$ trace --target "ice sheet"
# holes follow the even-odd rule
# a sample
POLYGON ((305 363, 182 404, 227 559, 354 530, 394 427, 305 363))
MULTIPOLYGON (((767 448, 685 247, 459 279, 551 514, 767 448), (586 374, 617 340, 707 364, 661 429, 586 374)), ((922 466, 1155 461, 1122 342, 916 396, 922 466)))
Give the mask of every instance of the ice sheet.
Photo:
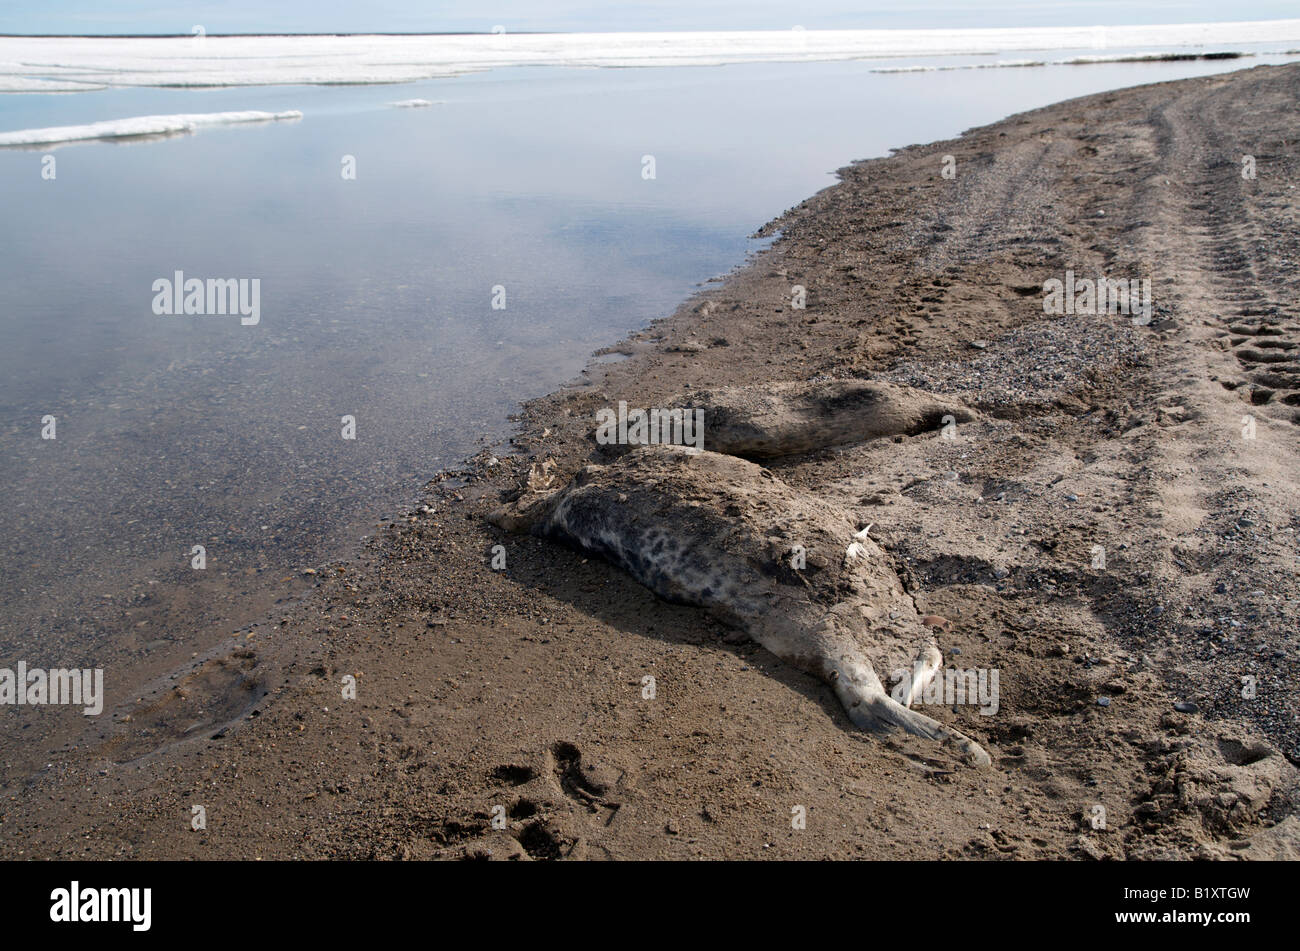
POLYGON ((302 118, 302 113, 295 110, 280 112, 247 111, 143 116, 104 121, 81 125, 43 128, 0 133, 0 147, 20 147, 59 144, 80 141, 139 136, 167 135, 191 132, 200 127, 213 125, 271 121, 302 118))
POLYGON ((627 67, 984 54, 1024 51, 1151 49, 1191 48, 1231 50, 1246 44, 1270 44, 1279 50, 1300 43, 1300 19, 1266 21, 1105 27, 1047 27, 960 29, 548 34, 508 34, 392 36, 218 36, 166 38, 0 37, 0 91, 29 91, 36 80, 115 86, 231 86, 283 84, 398 83, 508 66, 574 66, 627 67))

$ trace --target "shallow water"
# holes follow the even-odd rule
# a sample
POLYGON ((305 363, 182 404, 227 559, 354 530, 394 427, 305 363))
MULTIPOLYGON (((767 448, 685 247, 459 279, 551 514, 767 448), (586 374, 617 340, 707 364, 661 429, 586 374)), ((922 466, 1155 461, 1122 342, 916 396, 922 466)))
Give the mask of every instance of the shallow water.
POLYGON ((574 377, 594 350, 668 313, 701 282, 742 262, 758 226, 832 181, 834 168, 900 146, 949 136, 1015 112, 1095 91, 1255 65, 1242 61, 879 74, 866 62, 623 70, 517 69, 402 86, 103 91, 70 96, 0 96, 0 131, 161 113, 299 109, 301 122, 215 128, 167 140, 0 153, 0 473, 7 501, 0 513, 0 652, 36 665, 104 666, 105 659, 201 648, 295 590, 284 579, 349 550, 378 518, 398 513, 435 471, 507 436, 511 408, 574 377), (152 283, 179 270, 191 277, 260 279, 260 319, 154 315, 152 283), (411 97, 443 101, 427 109, 394 109, 386 104, 411 97), (206 546, 206 568, 190 568, 193 545, 206 546), (40 438, 46 415, 57 417, 57 439, 40 438), (356 419, 356 439, 341 438, 343 416, 356 419), (344 156, 355 157, 356 180, 340 176, 344 156), (44 155, 54 155, 56 178, 41 179, 44 155), (656 178, 642 177, 645 155, 654 156, 656 178), (505 288, 505 309, 491 307, 497 286, 505 288))

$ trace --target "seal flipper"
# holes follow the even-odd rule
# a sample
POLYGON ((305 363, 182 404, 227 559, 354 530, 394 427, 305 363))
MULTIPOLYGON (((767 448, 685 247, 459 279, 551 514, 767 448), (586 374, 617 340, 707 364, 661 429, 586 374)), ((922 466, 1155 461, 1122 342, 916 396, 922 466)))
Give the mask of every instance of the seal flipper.
POLYGON ((913 663, 911 674, 905 691, 900 701, 906 708, 911 708, 916 700, 934 679, 942 663, 942 656, 935 645, 929 644, 922 649, 913 663))
POLYGON ((875 686, 850 682, 849 678, 842 676, 835 679, 835 691, 855 725, 872 732, 887 732, 894 728, 900 728, 910 733, 943 743, 956 749, 978 766, 985 767, 992 765, 990 756, 980 745, 959 731, 946 726, 927 716, 903 706, 886 694, 876 681, 875 686))
MULTIPOLYGON (((953 747, 977 766, 991 766, 991 757, 979 744, 962 733, 899 703, 890 697, 846 621, 846 614, 834 609, 818 619, 809 614, 807 605, 784 604, 781 611, 769 611, 748 623, 747 628, 754 639, 781 659, 831 685, 853 724, 874 733, 888 732, 896 728, 953 747)), ((926 647, 917 658, 936 671, 942 658, 933 647, 926 647)))

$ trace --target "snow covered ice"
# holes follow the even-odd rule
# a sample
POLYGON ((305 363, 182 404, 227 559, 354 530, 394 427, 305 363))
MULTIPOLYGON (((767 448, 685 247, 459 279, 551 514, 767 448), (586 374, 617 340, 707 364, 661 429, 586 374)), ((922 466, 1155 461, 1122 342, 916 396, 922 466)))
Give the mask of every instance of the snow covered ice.
POLYGON ((0 147, 42 146, 81 141, 128 137, 178 134, 187 133, 204 126, 300 119, 302 115, 301 111, 292 110, 280 112, 244 111, 145 116, 111 120, 79 125, 43 128, 0 133, 0 147))
POLYGON ((449 35, 220 36, 145 38, 63 37, 0 37, 0 92, 60 91, 135 86, 186 87, 409 82, 501 67, 527 66, 646 67, 989 54, 1019 51, 1211 47, 1220 50, 1246 44, 1277 44, 1279 50, 1300 40, 1300 19, 1270 21, 1118 26, 895 30, 784 30, 780 31, 449 35))

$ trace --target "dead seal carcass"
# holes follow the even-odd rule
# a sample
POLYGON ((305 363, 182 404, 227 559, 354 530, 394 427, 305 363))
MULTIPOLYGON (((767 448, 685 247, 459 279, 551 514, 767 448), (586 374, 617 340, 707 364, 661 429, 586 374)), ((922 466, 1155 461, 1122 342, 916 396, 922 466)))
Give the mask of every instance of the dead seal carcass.
POLYGON ((722 622, 740 628, 775 655, 831 685, 854 723, 869 730, 901 729, 951 745, 982 766, 989 763, 988 754, 970 738, 908 707, 943 662, 934 640, 880 549, 840 511, 783 483, 765 468, 732 456, 680 446, 658 445, 636 448, 610 466, 587 466, 569 486, 555 491, 529 492, 491 515, 497 526, 561 540, 608 559, 665 599, 703 607, 722 622), (911 685, 898 703, 886 690, 875 670, 909 670, 911 685))
POLYGON ((672 404, 703 411, 706 430, 703 449, 755 459, 773 458, 895 435, 914 435, 978 418, 962 402, 911 387, 857 379, 835 379, 812 382, 795 381, 751 386, 722 387, 681 396, 672 404))

